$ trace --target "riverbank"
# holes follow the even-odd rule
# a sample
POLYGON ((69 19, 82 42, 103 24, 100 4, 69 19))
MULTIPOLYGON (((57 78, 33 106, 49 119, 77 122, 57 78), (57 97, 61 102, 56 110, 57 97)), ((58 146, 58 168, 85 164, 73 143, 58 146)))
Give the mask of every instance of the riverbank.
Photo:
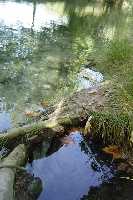
MULTIPOLYGON (((121 159, 128 160, 132 166, 132 122, 127 112, 120 110, 119 105, 117 107, 113 107, 112 101, 112 97, 115 98, 113 91, 112 83, 110 81, 106 81, 96 86, 88 89, 84 89, 80 91, 74 92, 74 93, 57 104, 53 113, 49 114, 46 120, 42 118, 45 121, 38 121, 33 124, 31 124, 11 130, 7 133, 1 134, 0 136, 1 144, 7 145, 8 147, 17 145, 23 142, 27 150, 34 151, 34 145, 39 145, 41 140, 51 143, 53 140, 56 141, 56 139, 64 136, 69 135, 69 130, 75 128, 83 128, 82 131, 83 135, 85 138, 86 142, 88 142, 90 137, 94 142, 103 146, 112 146, 116 145, 120 149, 121 153, 121 159), (12 146, 13 142, 15 145, 12 146)), ((8 163, 13 167, 14 168, 12 163, 8 163)), ((21 160, 22 153, 19 158, 21 160)), ((15 160, 19 159, 16 156, 15 160)))

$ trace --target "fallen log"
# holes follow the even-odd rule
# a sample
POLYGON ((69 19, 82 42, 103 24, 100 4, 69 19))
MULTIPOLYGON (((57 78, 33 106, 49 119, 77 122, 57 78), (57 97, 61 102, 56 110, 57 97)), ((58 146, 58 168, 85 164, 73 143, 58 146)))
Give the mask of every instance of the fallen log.
POLYGON ((57 124, 55 124, 49 121, 41 121, 36 123, 35 123, 25 126, 12 129, 7 132, 9 133, 6 133, 0 134, 0 143, 1 147, 13 142, 17 140, 19 140, 19 143, 27 141, 29 141, 34 137, 38 136, 42 136, 44 140, 48 141, 55 136, 55 135, 63 132, 63 127, 62 127, 57 124))
POLYGON ((13 190, 15 175, 16 168, 24 164, 26 157, 26 148, 24 144, 20 144, 2 161, 1 160, 0 167, 1 165, 0 172, 0 200, 13 200, 14 198, 14 194, 13 190), (13 167, 10 167, 11 166, 13 167))
POLYGON ((37 122, 29 125, 17 128, 11 130, 10 129, 8 133, 0 134, 0 145, 2 146, 8 144, 13 141, 14 145, 14 141, 18 143, 23 143, 27 141, 31 144, 32 141, 38 141, 38 138, 40 138, 47 142, 51 141, 55 136, 60 136, 66 133, 67 130, 72 127, 82 126, 82 128, 86 124, 85 131, 85 135, 90 133, 91 131, 93 139, 100 140, 107 145, 110 144, 115 144, 119 146, 123 146, 130 147, 127 144, 131 143, 132 128, 129 117, 127 113, 117 113, 110 105, 110 101, 108 91, 104 86, 100 86, 100 87, 88 89, 89 90, 84 90, 77 92, 67 98, 63 100, 56 106, 56 110, 51 114, 49 115, 49 119, 44 121, 37 122), (88 121, 92 115, 91 123, 89 120, 86 125, 87 119, 88 121))
POLYGON ((83 122, 84 118, 86 123, 87 119, 87 116, 83 108, 84 107, 88 110, 101 110, 101 104, 104 104, 105 100, 104 91, 101 90, 103 89, 95 88, 94 89, 88 90, 84 90, 80 92, 74 94, 70 97, 60 102, 57 107, 55 111, 50 115, 49 116, 49 120, 37 122, 26 126, 15 128, 10 130, 6 133, 0 134, 0 146, 7 146, 8 143, 14 144, 14 142, 18 141, 17 144, 19 143, 23 143, 26 141, 30 141, 30 138, 41 136, 42 136, 43 140, 49 141, 50 140, 55 136, 64 134, 65 133, 64 128, 71 126, 80 125, 80 122, 83 122), (95 106, 91 107, 94 102, 94 98, 95 100, 95 106), (89 102, 88 104, 88 100, 89 98, 89 102))

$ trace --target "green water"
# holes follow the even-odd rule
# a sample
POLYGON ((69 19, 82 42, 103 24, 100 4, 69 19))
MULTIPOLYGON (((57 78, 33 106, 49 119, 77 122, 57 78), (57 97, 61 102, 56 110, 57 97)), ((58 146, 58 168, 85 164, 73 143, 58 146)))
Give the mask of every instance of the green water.
MULTIPOLYGON (((40 102, 48 102, 47 104, 55 103, 65 96, 71 93, 77 89, 76 83, 77 75, 83 67, 87 67, 92 70, 102 73, 105 80, 110 79, 119 85, 127 99, 132 102, 133 98, 133 92, 132 88, 133 84, 133 66, 132 62, 133 48, 133 41, 132 37, 133 29, 133 0, 119 0, 113 4, 111 0, 57 0, 42 0, 38 1, 34 0, 27 1, 20 0, 8 1, 4 0, 0 2, 0 131, 7 129, 23 120, 23 115, 26 110, 38 109, 41 107, 40 102)), ((112 192, 112 188, 115 188, 111 200, 115 199, 128 200, 133 196, 131 190, 132 184, 130 180, 127 184, 126 180, 118 182, 114 180, 111 185, 103 183, 100 189, 96 188, 92 188, 88 191, 89 195, 82 198, 85 199, 98 199, 102 200, 108 198, 108 194, 112 192)), ((69 152, 69 156, 74 155, 69 152)), ((71 181, 71 172, 69 175, 71 181)), ((76 159, 81 158, 77 156, 76 159)), ((74 162, 71 158, 69 159, 74 162)), ((131 107, 133 107, 131 102, 131 107)), ((75 180, 77 180, 77 175, 75 180)))
MULTIPOLYGON (((12 118, 14 121, 18 117, 18 113, 23 113, 25 109, 30 108, 35 105, 39 106, 41 101, 55 102, 75 90, 75 82, 77 74, 83 66, 91 62, 90 68, 94 68, 93 63, 98 62, 95 68, 106 76, 114 76, 114 68, 105 67, 104 63, 100 62, 107 56, 106 53, 110 41, 125 40, 128 44, 132 44, 132 22, 133 18, 132 11, 132 1, 120 1, 119 4, 108 4, 101 1, 77 0, 76 1, 62 0, 58 1, 54 0, 39 1, 33 0, 35 1, 0 1, 0 95, 2 104, 1 113, 4 109, 12 114, 12 118)), ((123 58, 120 53, 118 56, 123 58)))

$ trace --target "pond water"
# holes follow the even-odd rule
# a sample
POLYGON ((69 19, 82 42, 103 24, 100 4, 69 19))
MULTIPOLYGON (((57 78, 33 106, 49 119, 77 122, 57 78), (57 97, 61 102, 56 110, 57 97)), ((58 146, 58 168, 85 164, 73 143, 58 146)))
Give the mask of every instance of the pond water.
POLYGON ((96 187, 100 186, 104 182, 108 182, 113 176, 113 171, 111 171, 111 167, 107 166, 104 162, 99 163, 96 159, 96 154, 92 152, 90 148, 84 145, 84 142, 80 132, 76 131, 71 133, 69 137, 69 143, 64 145, 56 152, 47 157, 42 158, 33 160, 34 161, 27 165, 27 170, 36 177, 40 177, 42 181, 43 185, 43 190, 38 200, 44 200, 42 199, 51 200, 77 200, 82 199, 83 195, 87 194, 92 187, 96 187))
MULTIPOLYGON (((99 83, 110 76, 121 77, 121 73, 127 71, 122 68, 119 74, 113 74, 113 68, 95 64, 95 57, 98 61, 102 61, 106 54, 106 47, 108 47, 110 41, 114 41, 126 39, 132 44, 133 1, 129 0, 125 1, 121 0, 116 4, 107 3, 108 1, 104 1, 95 0, 91 1, 87 0, 32 0, 2 0, 0 3, 0 132, 5 131, 23 121, 23 115, 27 109, 42 109, 41 101, 48 105, 57 101, 66 95, 78 89, 87 88, 99 83)), ((112 176, 111 168, 103 163, 98 163, 95 159, 96 155, 92 155, 90 149, 86 152, 81 148, 83 142, 79 133, 77 135, 79 139, 77 142, 77 137, 71 136, 75 142, 74 144, 64 145, 58 151, 47 157, 35 160, 28 166, 28 170, 36 176, 41 177, 45 189, 38 199, 55 200, 77 200, 90 191, 95 186, 99 186, 104 182, 109 180, 112 176)), ((128 73, 132 75, 131 70, 128 73)), ((130 77, 131 82, 133 77, 130 77)))
MULTIPOLYGON (((80 0, 74 1, 62 0, 58 1, 54 0, 37 1, 19 0, 16 1, 6 0, 4 1, 0 1, 0 96, 6 105, 6 109, 5 112, 9 113, 13 124, 22 120, 22 114, 27 108, 34 107, 31 105, 36 105, 40 106, 40 101, 54 102, 66 95, 77 89, 77 79, 79 78, 78 74, 83 67, 87 67, 90 72, 86 80, 82 80, 81 89, 90 86, 97 81, 94 76, 95 68, 92 57, 93 52, 98 57, 97 50, 98 48, 102 48, 103 44, 111 40, 116 37, 124 37, 131 32, 131 26, 128 26, 132 23, 131 12, 132 6, 131 2, 126 1, 119 5, 119 9, 115 9, 111 10, 111 5, 104 5, 98 1, 89 2, 88 0, 80 0)), ((102 67, 96 70, 103 72, 102 67)))

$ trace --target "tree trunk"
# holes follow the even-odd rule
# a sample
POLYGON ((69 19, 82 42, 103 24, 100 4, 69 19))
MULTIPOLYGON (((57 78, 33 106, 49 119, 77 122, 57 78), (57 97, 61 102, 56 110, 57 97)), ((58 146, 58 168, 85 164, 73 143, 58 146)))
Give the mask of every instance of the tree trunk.
POLYGON ((43 139, 47 141, 48 141, 55 136, 55 135, 60 133, 60 134, 64 131, 63 127, 62 127, 57 124, 52 123, 48 121, 42 121, 40 122, 34 123, 26 126, 12 129, 7 132, 9 133, 0 134, 0 143, 1 147, 4 146, 13 142, 19 141, 19 143, 23 143, 23 141, 28 141, 34 136, 42 136, 43 139))
POLYGON ((2 168, 0 168, 0 200, 13 200, 14 198, 13 185, 14 187, 15 171, 15 166, 17 166, 23 165, 25 161, 26 157, 26 148, 24 144, 20 144, 2 161, 1 160, 0 166, 4 167, 2 168), (14 167, 11 167, 12 166, 14 166, 14 167))

